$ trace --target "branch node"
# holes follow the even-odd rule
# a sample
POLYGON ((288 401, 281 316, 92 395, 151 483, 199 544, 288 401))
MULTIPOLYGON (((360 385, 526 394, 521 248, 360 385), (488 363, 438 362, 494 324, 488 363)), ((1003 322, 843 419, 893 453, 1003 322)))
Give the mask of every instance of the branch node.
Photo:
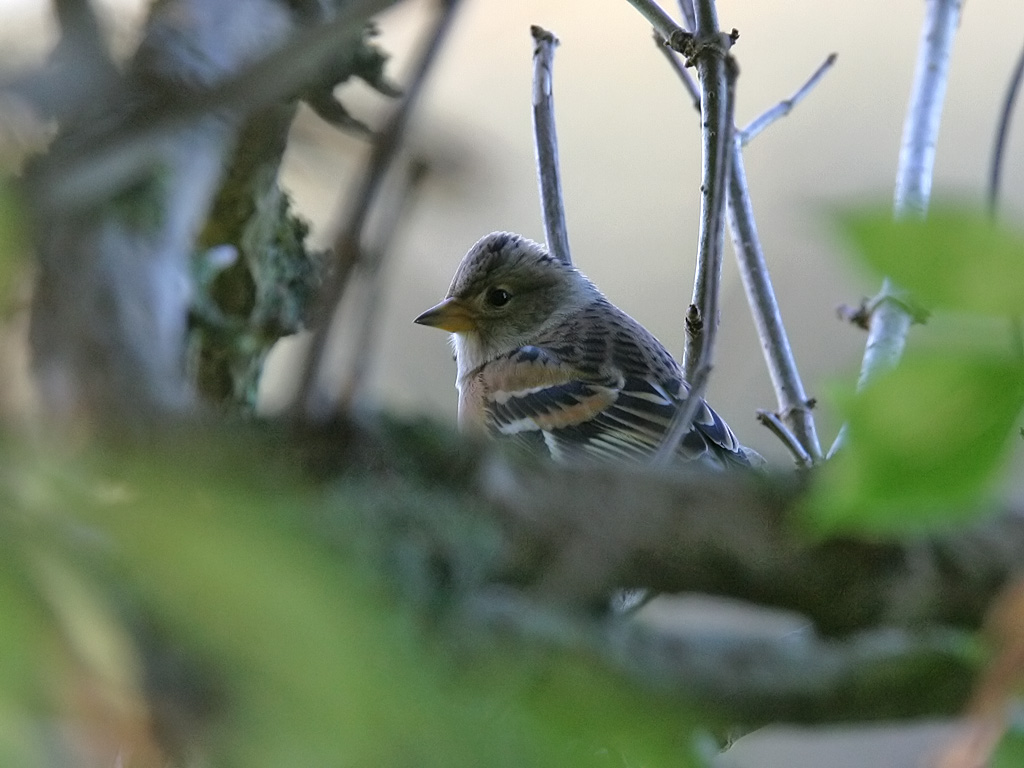
POLYGON ((694 338, 698 336, 703 332, 704 324, 702 314, 700 308, 695 304, 690 304, 687 311, 685 319, 685 329, 688 336, 694 338))
POLYGON ((813 459, 793 433, 783 422, 781 416, 777 413, 759 409, 756 413, 758 421, 767 428, 781 440, 793 456, 798 466, 806 468, 813 465, 813 459))
POLYGON ((863 330, 869 330, 872 317, 880 305, 887 302, 896 305, 910 317, 913 323, 920 324, 925 324, 930 316, 930 311, 917 304, 908 295, 889 292, 884 292, 871 299, 863 298, 857 308, 844 304, 837 307, 836 312, 840 320, 850 323, 863 330))

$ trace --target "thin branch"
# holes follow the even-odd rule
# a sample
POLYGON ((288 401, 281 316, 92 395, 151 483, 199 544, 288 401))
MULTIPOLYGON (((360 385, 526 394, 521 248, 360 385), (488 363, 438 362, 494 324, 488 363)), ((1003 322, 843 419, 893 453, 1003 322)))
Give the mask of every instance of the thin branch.
POLYGON ((544 604, 514 590, 491 587, 470 595, 461 608, 460 618, 478 632, 484 631, 506 643, 510 634, 526 646, 554 647, 570 653, 588 652, 647 688, 671 697, 684 694, 704 705, 722 709, 748 726, 774 721, 811 722, 876 719, 882 709, 892 718, 922 715, 922 702, 931 699, 931 713, 949 712, 936 703, 939 687, 934 681, 925 692, 920 688, 927 673, 942 670, 946 683, 961 695, 954 698, 957 705, 968 695, 977 664, 964 650, 964 634, 940 631, 916 633, 894 630, 866 631, 840 642, 819 637, 810 628, 780 637, 729 631, 708 633, 707 628, 676 622, 669 628, 622 620, 593 621, 544 604))
MULTIPOLYGON (((805 454, 816 460, 821 459, 821 449, 809 403, 789 342, 759 239, 740 146, 738 141, 733 150, 729 176, 728 220, 738 264, 765 358, 777 397, 779 410, 788 425, 787 433, 799 442, 802 451, 795 453, 787 438, 783 441, 801 464, 805 454)), ((689 92, 693 94, 693 82, 675 52, 663 47, 667 59, 689 92)), ((790 101, 795 105, 828 68, 828 60, 790 101)), ((697 93, 694 106, 699 110, 700 97, 697 93)))
POLYGON ((688 34, 653 0, 627 0, 631 5, 644 16, 659 35, 672 46, 688 34))
POLYGON ((304 362, 295 405, 306 418, 320 419, 332 405, 318 400, 318 387, 331 334, 331 324, 353 268, 361 256, 362 236, 368 214, 377 197, 385 175, 400 146, 409 117, 421 91, 427 75, 440 50, 453 21, 459 0, 445 0, 442 4, 433 28, 429 33, 404 97, 394 110, 374 144, 363 172, 354 182, 348 198, 349 209, 337 234, 333 248, 334 264, 321 291, 317 323, 304 362))
POLYGON ((554 52, 559 43, 554 34, 534 24, 530 30, 535 43, 533 58, 534 67, 532 100, 536 155, 541 202, 548 251, 565 264, 572 264, 568 237, 559 167, 557 138, 554 109, 552 72, 554 52))
POLYGON ((832 53, 826 59, 815 71, 807 81, 789 98, 784 100, 755 119, 743 129, 738 132, 738 140, 743 147, 774 122, 790 113, 794 107, 805 98, 831 68, 837 59, 837 53, 832 53))
MULTIPOLYGON (((987 199, 990 214, 994 219, 997 214, 1005 149, 1009 134, 1009 129, 1016 101, 1024 75, 1024 49, 1023 47, 1011 78, 1004 101, 993 149, 987 199)), ((1017 358, 1024 358, 1024 320, 1018 315, 1010 318, 1011 349, 1017 358)))
POLYGON ((680 11, 683 21, 682 27, 688 31, 693 32, 696 27, 696 22, 693 3, 693 0, 679 0, 680 11))
POLYGON ((745 291, 777 399, 780 415, 807 455, 814 461, 820 460, 822 454, 808 395, 805 390, 785 328, 758 233, 740 143, 734 141, 728 189, 728 218, 735 253, 745 291))
POLYGON ((652 35, 656 45, 680 80, 691 97, 694 107, 699 114, 700 111, 700 91, 698 85, 680 59, 678 53, 667 46, 665 40, 655 29, 652 35))
POLYGON ((806 451, 797 438, 782 421, 778 414, 763 410, 757 410, 757 419, 781 440, 789 450, 799 465, 803 467, 810 467, 814 462, 810 454, 806 451))
POLYGON ((400 229, 429 171, 428 163, 422 159, 414 159, 409 163, 401 181, 401 186, 387 210, 379 227, 375 227, 379 232, 376 243, 365 250, 365 258, 360 262, 359 267, 367 287, 361 298, 361 315, 353 322, 356 327, 353 360, 349 366, 347 378, 340 386, 339 406, 345 410, 349 409, 362 394, 369 374, 378 331, 383 289, 383 268, 395 236, 400 229))
POLYGON ((711 366, 711 354, 718 323, 718 304, 724 236, 724 213, 727 194, 726 183, 732 156, 731 148, 733 132, 733 92, 737 72, 735 64, 727 54, 732 39, 720 33, 713 0, 700 0, 695 6, 697 25, 691 57, 695 62, 701 87, 702 143, 702 167, 701 204, 696 267, 692 304, 699 311, 698 324, 688 323, 682 364, 685 378, 690 381, 698 368, 711 366))
MULTIPOLYGON (((922 29, 914 82, 904 128, 894 194, 894 217, 898 219, 909 216, 924 217, 928 208, 933 178, 935 151, 948 79, 948 70, 955 34, 959 24, 962 0, 930 0, 927 5, 926 16, 922 29)), ((889 279, 885 277, 879 294, 870 302, 874 308, 870 317, 868 335, 857 388, 862 389, 877 376, 894 368, 901 358, 913 317, 907 308, 903 292, 889 279)), ((847 436, 845 424, 829 452, 830 456, 840 449, 847 436)))
POLYGON ((675 459, 676 452, 682 440, 691 428, 698 409, 702 402, 711 369, 709 365, 698 369, 689 380, 690 388, 686 398, 673 416, 662 441, 651 460, 652 466, 670 466, 675 459))
POLYGON ((1022 48, 1005 96, 993 149, 989 179, 988 198, 988 206, 993 215, 996 213, 1000 188, 1005 149, 1009 134, 1009 129, 1015 105, 1024 76, 1024 48, 1022 48))
POLYGON ((674 455, 683 437, 691 426, 711 369, 718 322, 719 293, 724 239, 724 212, 727 194, 726 186, 732 156, 735 85, 738 69, 728 51, 732 38, 719 34, 713 0, 702 0, 697 8, 698 18, 694 58, 700 79, 702 118, 702 191, 697 263, 693 297, 686 323, 687 333, 682 366, 684 377, 693 386, 686 401, 676 414, 654 458, 655 463, 665 463, 674 455))

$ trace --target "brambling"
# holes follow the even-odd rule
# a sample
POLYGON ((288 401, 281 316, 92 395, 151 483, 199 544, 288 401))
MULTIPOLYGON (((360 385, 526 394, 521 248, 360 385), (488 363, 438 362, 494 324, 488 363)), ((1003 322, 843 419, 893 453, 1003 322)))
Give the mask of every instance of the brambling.
MULTIPOLYGON (((479 240, 463 258, 444 300, 415 319, 415 323, 451 331, 457 369, 459 427, 544 445, 557 461, 584 458, 642 461, 650 458, 658 448, 673 417, 689 390, 678 362, 650 332, 610 302, 592 282, 572 266, 552 257, 543 246, 517 235, 498 231, 479 240)), ((742 446, 726 423, 703 400, 689 431, 681 441, 677 452, 683 460, 701 460, 719 467, 759 463, 761 457, 742 446)))

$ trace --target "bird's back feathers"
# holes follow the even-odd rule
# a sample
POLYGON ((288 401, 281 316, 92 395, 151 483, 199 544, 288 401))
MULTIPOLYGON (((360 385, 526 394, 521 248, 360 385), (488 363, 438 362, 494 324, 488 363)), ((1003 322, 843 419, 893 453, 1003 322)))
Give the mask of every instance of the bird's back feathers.
MULTIPOLYGON (((517 348, 471 371, 460 384, 463 401, 459 409, 482 414, 484 426, 493 433, 536 444, 538 432, 551 455, 560 461, 590 458, 644 462, 657 451, 677 410, 689 393, 678 364, 656 338, 630 317, 602 297, 542 332, 532 344, 517 348)), ((751 465, 751 453, 741 446, 728 425, 702 400, 690 431, 683 438, 677 451, 682 459, 704 461, 718 466, 751 465)))

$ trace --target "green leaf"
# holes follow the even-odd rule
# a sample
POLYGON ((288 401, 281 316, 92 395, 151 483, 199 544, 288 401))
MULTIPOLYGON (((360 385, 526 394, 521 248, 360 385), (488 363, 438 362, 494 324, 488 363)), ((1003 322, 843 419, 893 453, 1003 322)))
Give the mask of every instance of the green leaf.
POLYGON ((1013 707, 1012 717, 1010 725, 1000 742, 990 763, 990 768, 1018 768, 1024 764, 1024 723, 1021 723, 1020 701, 1013 707))
POLYGON ((960 520, 975 513, 1000 470, 1009 436, 1024 404, 1024 363, 996 358, 928 354, 906 358, 899 367, 840 404, 849 425, 849 444, 817 475, 809 510, 817 527, 899 532, 960 520))
POLYGON ((21 268, 27 240, 24 230, 24 215, 22 203, 8 180, 0 179, 0 317, 6 311, 14 291, 17 279, 21 274, 21 268))
MULTIPOLYGON (((289 472, 267 467, 246 450, 211 443, 152 455, 118 455, 85 475, 83 497, 66 501, 90 530, 101 533, 121 561, 123 585, 131 585, 179 648, 209 663, 222 706, 209 750, 210 764, 254 768, 286 765, 459 766, 693 766, 685 738, 699 719, 683 702, 638 689, 580 652, 541 652, 512 643, 500 653, 459 651, 427 632, 413 610, 404 607, 352 556, 326 546, 302 518, 326 501, 289 472)), ((327 507, 317 514, 347 515, 327 507)))
POLYGON ((856 210, 840 215, 839 222, 843 233, 855 247, 858 255, 869 265, 911 292, 915 299, 931 307, 957 309, 989 314, 1024 314, 1024 234, 993 222, 988 215, 976 210, 948 205, 934 205, 925 220, 909 219, 894 221, 890 210, 875 207, 856 210))

